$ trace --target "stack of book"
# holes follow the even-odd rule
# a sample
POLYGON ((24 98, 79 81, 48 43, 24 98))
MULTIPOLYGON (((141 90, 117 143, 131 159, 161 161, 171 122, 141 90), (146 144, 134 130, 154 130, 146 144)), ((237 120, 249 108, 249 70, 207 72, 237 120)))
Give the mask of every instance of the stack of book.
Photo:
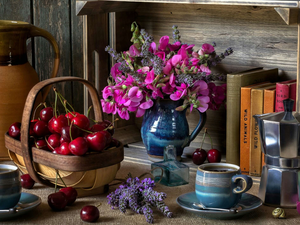
POLYGON ((261 146, 259 134, 258 125, 252 115, 282 111, 284 110, 282 101, 287 98, 295 99, 296 95, 296 80, 290 80, 282 82, 278 82, 278 68, 266 70, 262 68, 255 68, 255 69, 227 75, 227 94, 226 147, 226 162, 240 165, 243 174, 248 174, 252 176, 260 176, 264 159, 263 155, 261 152, 261 146))

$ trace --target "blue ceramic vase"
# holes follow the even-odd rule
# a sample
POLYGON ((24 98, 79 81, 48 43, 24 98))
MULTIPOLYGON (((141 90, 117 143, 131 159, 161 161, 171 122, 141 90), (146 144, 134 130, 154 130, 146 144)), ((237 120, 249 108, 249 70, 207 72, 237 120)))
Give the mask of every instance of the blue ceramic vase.
POLYGON ((168 99, 158 99, 154 101, 154 105, 150 109, 146 110, 143 120, 141 131, 142 140, 147 150, 148 155, 150 160, 155 161, 161 161, 163 158, 164 148, 169 145, 172 145, 176 147, 176 153, 178 159, 182 155, 183 149, 191 143, 202 129, 206 121, 206 113, 201 113, 199 110, 200 117, 199 122, 194 131, 189 135, 189 126, 186 117, 186 109, 182 111, 176 111, 175 109, 183 104, 183 100, 175 101, 168 99))

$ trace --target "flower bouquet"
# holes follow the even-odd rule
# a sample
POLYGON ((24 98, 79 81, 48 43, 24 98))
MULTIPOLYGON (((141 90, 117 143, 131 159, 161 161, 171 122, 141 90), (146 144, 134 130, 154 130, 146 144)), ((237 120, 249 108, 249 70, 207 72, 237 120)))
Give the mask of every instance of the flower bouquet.
POLYGON ((131 26, 132 36, 131 42, 133 42, 128 51, 118 53, 108 45, 105 50, 117 61, 112 68, 108 84, 103 90, 103 98, 101 101, 103 111, 109 114, 118 114, 123 119, 129 120, 129 112, 134 112, 137 118, 143 116, 146 110, 152 107, 155 99, 170 99, 174 101, 183 100, 182 104, 175 109, 181 111, 189 107, 192 112, 192 108, 197 108, 200 112, 204 112, 208 109, 217 110, 226 99, 226 84, 216 86, 212 81, 218 80, 225 81, 227 76, 218 74, 212 74, 211 67, 215 66, 219 63, 227 56, 232 54, 233 50, 229 48, 219 55, 215 51, 215 43, 211 44, 206 43, 197 51, 193 51, 194 44, 186 44, 181 41, 177 25, 173 27, 173 34, 174 42, 171 44, 169 36, 164 36, 159 40, 159 44, 156 44, 151 36, 143 29, 139 29, 135 21, 131 26))

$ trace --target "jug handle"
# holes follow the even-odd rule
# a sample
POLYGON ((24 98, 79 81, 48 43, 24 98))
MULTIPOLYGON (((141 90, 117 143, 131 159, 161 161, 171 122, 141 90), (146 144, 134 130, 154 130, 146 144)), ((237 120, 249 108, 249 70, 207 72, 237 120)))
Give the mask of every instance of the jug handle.
POLYGON ((196 127, 189 136, 188 139, 187 143, 184 146, 183 144, 183 148, 187 146, 189 146, 189 145, 196 137, 202 129, 204 126, 206 122, 206 118, 207 118, 206 112, 203 113, 201 112, 197 109, 196 109, 198 112, 200 116, 199 121, 196 127))
MULTIPOLYGON (((31 37, 39 36, 43 37, 48 40, 51 44, 54 50, 55 55, 54 58, 54 64, 50 78, 53 78, 57 76, 58 71, 59 67, 60 57, 59 47, 56 41, 53 36, 49 32, 45 30, 32 25, 30 29, 30 34, 28 38, 31 37)), ((51 86, 47 86, 49 87, 45 87, 43 91, 42 98, 43 102, 44 102, 50 90, 51 86)))

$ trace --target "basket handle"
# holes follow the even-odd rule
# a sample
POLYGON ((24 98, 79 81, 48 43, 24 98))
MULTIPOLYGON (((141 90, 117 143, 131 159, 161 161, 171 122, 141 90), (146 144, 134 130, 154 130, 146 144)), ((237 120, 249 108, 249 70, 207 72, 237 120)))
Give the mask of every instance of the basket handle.
POLYGON ((72 77, 58 77, 52 78, 42 81, 38 83, 32 88, 28 94, 24 108, 21 124, 22 124, 21 129, 21 144, 22 152, 25 164, 29 174, 35 181, 48 186, 54 186, 50 181, 42 179, 38 174, 34 168, 32 151, 29 142, 29 131, 30 123, 31 119, 30 118, 34 110, 34 104, 37 97, 40 91, 46 86, 61 82, 70 81, 77 81, 85 85, 88 89, 90 95, 94 110, 95 118, 96 121, 103 121, 103 114, 98 93, 95 87, 88 81, 84 79, 77 77, 72 77))

